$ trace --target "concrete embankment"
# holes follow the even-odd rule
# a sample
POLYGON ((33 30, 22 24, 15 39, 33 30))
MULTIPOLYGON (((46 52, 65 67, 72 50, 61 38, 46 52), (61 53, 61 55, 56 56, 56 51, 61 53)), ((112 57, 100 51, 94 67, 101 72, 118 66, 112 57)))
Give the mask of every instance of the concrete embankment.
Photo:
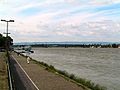
POLYGON ((48 70, 47 71, 45 67, 40 66, 40 65, 35 63, 35 62, 31 60, 29 64, 27 62, 26 58, 20 55, 20 56, 15 53, 12 53, 13 56, 16 61, 17 59, 17 61, 25 71, 28 75, 29 77, 39 89, 40 90, 88 90, 82 87, 83 86, 78 86, 78 85, 72 82, 68 79, 66 79, 57 74, 50 72, 48 70))

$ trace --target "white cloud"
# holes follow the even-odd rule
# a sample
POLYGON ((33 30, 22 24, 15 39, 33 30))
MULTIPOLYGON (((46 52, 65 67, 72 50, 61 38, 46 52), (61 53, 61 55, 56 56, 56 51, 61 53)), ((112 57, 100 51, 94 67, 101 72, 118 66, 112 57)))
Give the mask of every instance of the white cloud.
MULTIPOLYGON (((41 1, 37 0, 33 1, 25 0, 27 1, 19 0, 21 1, 16 0, 12 1, 8 0, 10 2, 4 2, 2 5, 3 8, 0 8, 0 14, 1 18, 6 19, 13 19, 16 21, 15 22, 10 24, 9 27, 11 34, 15 39, 15 41, 26 41, 30 39, 32 41, 39 41, 43 40, 48 41, 55 41, 64 39, 67 40, 79 41, 80 40, 99 40, 100 38, 104 38, 104 40, 110 40, 105 37, 109 36, 111 36, 112 40, 118 40, 113 38, 112 34, 116 34, 118 37, 120 30, 120 23, 118 22, 114 22, 113 20, 105 22, 107 21, 104 20, 110 20, 111 18, 104 14, 109 14, 110 12, 114 12, 119 13, 114 10, 104 11, 94 11, 94 8, 100 7, 102 5, 109 5, 113 3, 119 3, 120 1, 120 0, 78 0, 55 0, 57 1, 49 0, 41 1), (44 12, 40 11, 36 14, 29 15, 23 15, 25 14, 21 11, 28 10, 31 8, 39 8, 43 10, 43 11, 44 12)), ((2 33, 5 28, 5 23, 4 25, 2 21, 0 24, 2 31, 1 30, 2 33)))

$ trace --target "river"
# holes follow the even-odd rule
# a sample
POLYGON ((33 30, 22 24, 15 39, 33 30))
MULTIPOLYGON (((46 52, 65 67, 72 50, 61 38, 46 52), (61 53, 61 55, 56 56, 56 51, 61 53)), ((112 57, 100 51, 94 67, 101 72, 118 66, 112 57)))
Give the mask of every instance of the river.
POLYGON ((35 53, 29 55, 34 59, 35 59, 39 61, 42 61, 49 64, 49 65, 53 65, 54 67, 58 69, 68 71, 66 72, 72 73, 79 77, 85 78, 101 85, 107 87, 108 90, 120 90, 120 49, 116 48, 117 49, 113 48, 32 48, 35 52, 35 53))

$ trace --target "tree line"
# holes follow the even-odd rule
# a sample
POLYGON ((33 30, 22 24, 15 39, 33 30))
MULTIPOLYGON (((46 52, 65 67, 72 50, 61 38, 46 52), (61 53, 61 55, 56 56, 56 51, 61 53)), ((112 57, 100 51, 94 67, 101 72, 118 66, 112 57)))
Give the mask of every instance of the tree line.
POLYGON ((6 45, 8 45, 9 48, 11 45, 13 45, 13 39, 10 36, 6 37, 1 34, 0 34, 0 48, 5 48, 6 47, 6 45), (8 42, 7 41, 8 41, 8 42), (6 44, 7 43, 7 44, 6 44))
POLYGON ((43 47, 47 48, 52 47, 65 47, 66 48, 71 47, 75 47, 88 48, 118 48, 119 46, 119 44, 103 44, 105 45, 101 44, 36 44, 34 45, 30 45, 33 47, 43 47))

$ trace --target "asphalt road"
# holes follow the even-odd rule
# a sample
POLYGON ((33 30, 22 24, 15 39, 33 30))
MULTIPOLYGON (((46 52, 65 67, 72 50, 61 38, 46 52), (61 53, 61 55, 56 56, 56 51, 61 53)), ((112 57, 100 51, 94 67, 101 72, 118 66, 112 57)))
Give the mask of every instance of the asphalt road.
POLYGON ((17 62, 16 63, 16 59, 15 61, 14 59, 11 55, 10 60, 10 69, 14 80, 14 84, 15 90, 39 90, 37 89, 36 88, 30 80, 25 73, 21 68, 17 62))

